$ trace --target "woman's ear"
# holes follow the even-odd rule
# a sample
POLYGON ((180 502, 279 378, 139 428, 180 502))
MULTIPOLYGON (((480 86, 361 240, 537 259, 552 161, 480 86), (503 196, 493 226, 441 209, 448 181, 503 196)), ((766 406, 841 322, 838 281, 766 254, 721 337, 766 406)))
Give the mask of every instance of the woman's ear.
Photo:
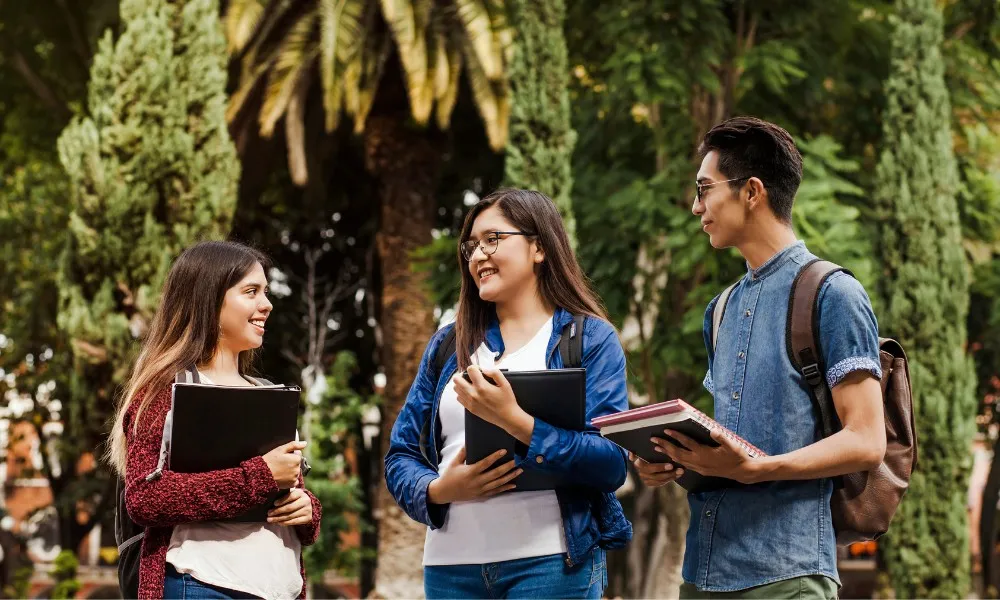
POLYGON ((535 252, 533 257, 534 263, 539 264, 543 263, 545 259, 545 251, 537 240, 534 242, 535 246, 535 252))

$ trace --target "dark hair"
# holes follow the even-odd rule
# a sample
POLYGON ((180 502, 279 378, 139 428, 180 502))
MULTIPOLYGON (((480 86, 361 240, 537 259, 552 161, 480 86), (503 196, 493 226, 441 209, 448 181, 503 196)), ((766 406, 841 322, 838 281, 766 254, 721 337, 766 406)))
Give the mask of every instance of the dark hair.
MULTIPOLYGON (((719 154, 718 169, 727 179, 757 177, 762 181, 767 192, 771 209, 780 221, 791 223, 793 201, 802 177, 802 158, 791 136, 782 128, 772 123, 753 117, 735 117, 718 124, 706 133, 699 148, 699 154, 703 157, 714 150, 719 154)), ((731 189, 738 189, 746 180, 738 180, 729 183, 731 189)))
MULTIPOLYGON (((132 402, 136 400, 142 390, 158 390, 169 385, 178 371, 208 362, 214 355, 218 347, 221 310, 227 290, 236 285, 259 263, 266 271, 270 263, 264 254, 243 244, 229 241, 210 241, 195 244, 184 251, 173 264, 166 277, 159 305, 129 378, 115 419, 108 454, 110 462, 120 473, 124 473, 125 455, 124 418, 132 402)), ((239 367, 241 374, 248 370, 253 359, 253 351, 247 351, 240 354, 239 367)), ((141 400, 134 425, 138 426, 139 416, 156 394, 147 392, 141 400)))
MULTIPOLYGON (((536 241, 545 252, 545 259, 539 266, 538 276, 540 293, 547 302, 577 315, 585 315, 607 320, 606 313, 598 297, 591 287, 576 259, 560 214, 554 202, 539 191, 518 189, 500 189, 485 197, 472 207, 465 219, 459 242, 468 241, 475 219, 485 210, 495 205, 504 217, 520 230, 535 233, 529 239, 536 241)), ((485 338, 486 331, 494 310, 493 304, 481 299, 466 261, 459 250, 458 261, 462 275, 461 288, 456 327, 457 341, 456 345, 459 368, 464 369, 471 364, 471 353, 485 338)))

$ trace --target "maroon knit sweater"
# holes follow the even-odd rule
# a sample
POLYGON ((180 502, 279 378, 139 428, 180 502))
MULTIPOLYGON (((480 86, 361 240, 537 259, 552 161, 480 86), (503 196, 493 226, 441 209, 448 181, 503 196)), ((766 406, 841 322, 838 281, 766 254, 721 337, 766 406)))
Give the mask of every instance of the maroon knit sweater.
MULTIPOLYGON (((139 405, 145 394, 145 389, 137 394, 123 421, 128 447, 126 475, 125 502, 129 516, 136 523, 147 528, 142 544, 140 567, 139 598, 163 599, 166 555, 174 525, 230 518, 266 501, 270 493, 278 489, 268 466, 260 456, 244 461, 239 467, 203 473, 176 473, 163 468, 161 476, 147 480, 147 476, 156 469, 160 451, 164 422, 171 405, 171 391, 169 387, 158 392, 141 416, 141 426, 134 432, 132 425, 139 405)), ((312 523, 294 527, 303 545, 313 544, 318 537, 322 506, 314 495, 306 491, 312 502, 312 523)), ((300 597, 305 598, 305 583, 300 597)), ((301 577, 305 581, 304 563, 301 577)), ((300 477, 299 487, 304 486, 300 477)))

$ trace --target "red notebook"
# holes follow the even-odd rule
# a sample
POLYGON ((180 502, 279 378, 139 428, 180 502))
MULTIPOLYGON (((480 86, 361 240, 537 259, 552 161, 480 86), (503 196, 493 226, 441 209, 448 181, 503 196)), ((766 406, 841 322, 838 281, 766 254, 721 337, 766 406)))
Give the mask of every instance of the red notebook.
MULTIPOLYGON (((676 399, 593 419, 592 425, 600 430, 601 435, 648 462, 662 463, 671 462, 665 455, 654 451, 654 445, 650 440, 651 436, 666 439, 665 429, 677 431, 702 444, 716 448, 719 444, 711 438, 711 431, 718 430, 742 447, 753 458, 766 456, 765 452, 682 400, 676 399)), ((699 492, 741 485, 733 480, 716 477, 707 477, 685 468, 685 473, 677 482, 690 492, 699 492)))

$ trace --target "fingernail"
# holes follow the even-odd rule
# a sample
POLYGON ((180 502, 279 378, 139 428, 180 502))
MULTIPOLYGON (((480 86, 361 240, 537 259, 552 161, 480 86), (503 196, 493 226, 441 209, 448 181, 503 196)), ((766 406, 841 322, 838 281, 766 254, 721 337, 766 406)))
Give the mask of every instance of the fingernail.
POLYGON ((664 452, 663 451, 660 447, 656 446, 655 448, 654 446, 654 451, 660 453, 664 452))
POLYGON ((506 455, 506 450, 501 450, 501 456, 506 455))
POLYGON ((679 468, 677 471, 678 476, 679 475, 683 475, 684 471, 684 469, 683 468, 679 468))

